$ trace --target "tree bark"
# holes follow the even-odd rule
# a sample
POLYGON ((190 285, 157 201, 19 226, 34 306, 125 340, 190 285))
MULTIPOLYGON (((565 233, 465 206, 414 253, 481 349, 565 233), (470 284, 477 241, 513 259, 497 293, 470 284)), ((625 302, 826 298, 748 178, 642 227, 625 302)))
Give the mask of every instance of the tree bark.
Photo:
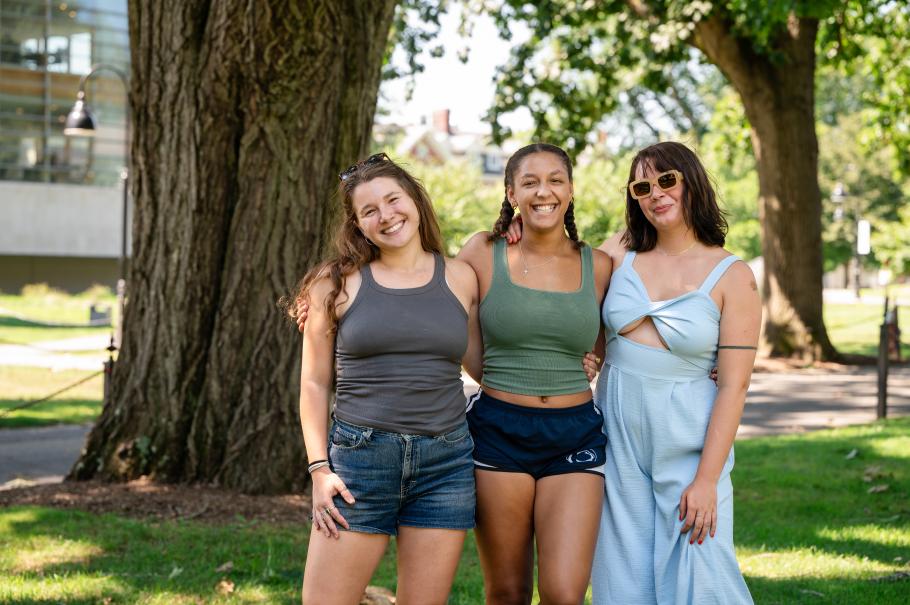
POLYGON ((324 249, 338 171, 367 152, 383 61, 396 0, 271 0, 267 2, 189 0, 153 2, 130 0, 129 14, 132 66, 130 100, 134 125, 131 168, 135 212, 123 344, 111 380, 111 396, 69 478, 123 481, 146 475, 157 481, 208 483, 252 493, 282 493, 303 490, 308 480, 297 408, 299 385, 299 336, 281 317, 275 301, 290 289, 324 249))
POLYGON ((818 20, 792 17, 786 28, 772 46, 778 51, 772 56, 756 53, 748 40, 736 38, 731 23, 715 16, 697 24, 693 42, 725 75, 740 95, 749 121, 759 180, 759 202, 764 264, 763 292, 764 298, 763 348, 772 355, 799 356, 808 359, 836 359, 838 355, 827 335, 822 316, 822 275, 821 196, 817 180, 818 150, 814 111, 815 45, 818 20))

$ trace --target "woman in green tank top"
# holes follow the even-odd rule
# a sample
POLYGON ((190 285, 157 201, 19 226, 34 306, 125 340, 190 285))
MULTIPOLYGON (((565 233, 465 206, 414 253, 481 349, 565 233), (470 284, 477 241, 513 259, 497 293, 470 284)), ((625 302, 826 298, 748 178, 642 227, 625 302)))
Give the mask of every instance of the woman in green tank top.
POLYGON ((477 486, 477 539, 483 571, 487 603, 530 603, 533 592, 534 547, 536 543, 538 591, 542 603, 582 602, 589 582, 604 490, 603 469, 606 444, 600 415, 593 406, 590 384, 576 361, 587 351, 603 349, 599 310, 613 269, 609 257, 579 241, 574 222, 572 166, 567 154, 557 146, 534 143, 512 155, 505 170, 505 193, 500 216, 492 232, 477 233, 457 255, 477 272, 480 289, 480 319, 484 342, 483 392, 467 415, 475 442, 475 474, 477 486), (524 231, 520 246, 507 246, 503 238, 517 209, 522 214, 524 231))

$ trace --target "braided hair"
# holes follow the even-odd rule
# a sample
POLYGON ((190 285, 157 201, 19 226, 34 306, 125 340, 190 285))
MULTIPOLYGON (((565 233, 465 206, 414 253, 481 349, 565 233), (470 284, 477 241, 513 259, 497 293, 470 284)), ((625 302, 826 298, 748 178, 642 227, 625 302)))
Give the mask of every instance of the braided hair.
MULTIPOLYGON (((514 186, 514 176, 520 165, 526 157, 535 153, 550 153, 558 157, 565 167, 570 183, 573 179, 572 174, 572 163, 567 153, 558 146, 546 143, 534 143, 521 148, 510 157, 505 168, 504 184, 505 194, 499 217, 496 222, 489 238, 492 241, 502 237, 508 230, 514 216, 515 212, 508 198, 508 189, 514 186)), ((567 234, 577 248, 581 248, 585 243, 578 238, 577 230, 574 219, 574 200, 569 203, 564 218, 564 222, 567 234)))
POLYGON ((505 233, 508 229, 515 214, 515 210, 512 206, 507 196, 503 200, 499 216, 493 228, 493 237, 490 238, 498 237, 505 233))
POLYGON ((579 249, 585 244, 579 238, 574 218, 574 198, 569 204, 564 217, 564 224, 568 236, 573 242, 576 248, 579 249))

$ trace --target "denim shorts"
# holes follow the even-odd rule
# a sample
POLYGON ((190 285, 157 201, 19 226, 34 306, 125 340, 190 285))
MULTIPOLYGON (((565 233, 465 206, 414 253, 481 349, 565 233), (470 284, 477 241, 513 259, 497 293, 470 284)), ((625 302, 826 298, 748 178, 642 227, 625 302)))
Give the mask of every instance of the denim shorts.
POLYGON ((355 499, 353 506, 348 504, 339 496, 334 497, 334 504, 347 521, 351 530, 366 533, 396 535, 398 526, 466 530, 474 527, 476 493, 472 459, 473 442, 466 422, 451 432, 435 436, 394 433, 350 424, 335 418, 330 431, 328 456, 332 469, 343 481, 355 499))
POLYGON ((475 443, 474 466, 479 470, 527 473, 537 480, 547 476, 574 473, 591 473, 604 476, 607 439, 603 432, 603 420, 593 401, 566 408, 540 408, 517 405, 500 400, 480 391, 470 401, 467 417, 475 443))

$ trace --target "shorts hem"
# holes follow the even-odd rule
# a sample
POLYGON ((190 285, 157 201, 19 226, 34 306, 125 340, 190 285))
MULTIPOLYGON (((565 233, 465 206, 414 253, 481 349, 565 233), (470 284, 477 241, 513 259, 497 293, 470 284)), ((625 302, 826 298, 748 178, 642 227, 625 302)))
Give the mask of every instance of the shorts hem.
POLYGON ((346 531, 369 534, 394 536, 398 533, 394 530, 386 530, 370 526, 350 524, 348 529, 346 529, 341 525, 336 523, 336 527, 341 531, 346 531))
POLYGON ((468 531, 475 528, 476 523, 466 524, 431 524, 412 522, 399 522, 399 527, 409 527, 421 529, 442 529, 460 531, 468 531))
POLYGON ((520 469, 506 468, 501 467, 487 466, 484 463, 480 465, 476 464, 474 466, 474 470, 480 470, 496 472, 504 472, 524 474, 528 475, 533 477, 533 475, 525 470, 520 469))
POLYGON ((545 477, 579 473, 596 475, 602 478, 605 478, 605 474, 606 473, 591 469, 570 469, 563 471, 559 471, 547 473, 541 475, 536 479, 541 479, 545 477))
POLYGON ((525 470, 505 467, 500 467, 494 466, 490 463, 480 460, 475 462, 474 467, 475 470, 482 470, 496 472, 507 472, 525 474, 537 480, 541 479, 545 477, 578 473, 593 474, 605 479, 605 473, 600 471, 594 470, 598 467, 573 469, 561 469, 536 475, 525 470))

